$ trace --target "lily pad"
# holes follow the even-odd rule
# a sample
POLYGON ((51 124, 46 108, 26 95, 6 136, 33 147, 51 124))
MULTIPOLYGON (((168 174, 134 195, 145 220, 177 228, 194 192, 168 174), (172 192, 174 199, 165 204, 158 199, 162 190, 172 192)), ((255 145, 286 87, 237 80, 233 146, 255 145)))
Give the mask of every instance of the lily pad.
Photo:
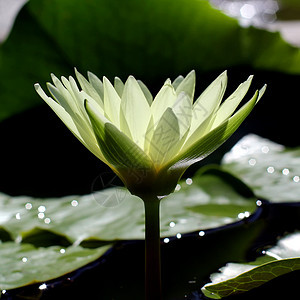
POLYGON ((242 179, 248 186, 252 188, 256 195, 272 202, 300 202, 300 149, 296 148, 290 149, 255 135, 251 134, 241 139, 224 157, 222 163, 222 167, 226 170, 242 179))
MULTIPOLYGON (((37 240, 50 234, 55 234, 59 241, 64 236, 70 244, 79 244, 84 241, 92 240, 107 241, 138 239, 144 239, 144 210, 142 201, 121 187, 115 187, 88 195, 80 196, 71 196, 53 199, 37 199, 29 197, 11 197, 2 194, 0 198, 1 213, 0 218, 0 226, 11 235, 12 239, 28 241, 33 239, 37 240), (116 206, 106 208, 108 201, 116 206)), ((161 201, 161 236, 164 237, 217 227, 234 222, 250 215, 256 208, 256 199, 248 188, 239 180, 225 172, 215 169, 198 174, 177 185, 177 191, 161 201), (233 186, 230 181, 235 181, 233 186)))
POLYGON ((220 273, 213 274, 211 277, 212 283, 207 284, 202 288, 202 292, 209 298, 217 299, 246 292, 262 285, 269 281, 292 271, 300 270, 300 233, 295 233, 280 240, 276 246, 268 250, 263 252, 265 255, 258 258, 256 261, 246 264, 229 263, 224 267, 220 269, 220 273))
POLYGON ((41 103, 32 88, 33 83, 47 81, 51 72, 62 75, 69 75, 75 65, 83 72, 89 70, 99 75, 126 77, 131 74, 155 85, 169 76, 174 78, 195 68, 198 73, 223 69, 233 66, 248 66, 260 69, 281 71, 296 74, 300 74, 300 50, 283 41, 279 34, 253 28, 241 28, 236 20, 211 7, 209 1, 187 0, 148 0, 141 2, 137 0, 123 1, 99 0, 88 1, 72 0, 31 0, 26 4, 17 18, 10 36, 0 47, 0 96, 1 100, 0 120, 41 103))
POLYGON ((13 242, 6 242, 1 244, 0 245, 0 263, 1 267, 0 274, 0 289, 5 290, 12 289, 31 284, 40 282, 42 284, 46 281, 56 278, 71 272, 95 260, 104 254, 111 246, 109 245, 93 249, 88 249, 77 246, 73 246, 66 248, 62 248, 58 246, 54 246, 45 248, 37 248, 30 244, 21 244, 13 242))

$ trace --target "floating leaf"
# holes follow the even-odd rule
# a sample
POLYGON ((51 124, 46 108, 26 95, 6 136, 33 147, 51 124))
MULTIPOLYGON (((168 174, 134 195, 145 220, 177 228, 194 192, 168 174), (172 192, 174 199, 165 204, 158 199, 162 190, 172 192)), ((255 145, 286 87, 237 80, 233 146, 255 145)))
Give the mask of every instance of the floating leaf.
POLYGON ((300 201, 300 148, 290 149, 255 135, 251 134, 243 138, 234 146, 230 152, 225 155, 221 166, 226 170, 242 179, 245 183, 253 189, 256 195, 274 202, 300 201))
POLYGON ((131 74, 155 85, 167 76, 175 77, 195 67, 198 73, 235 66, 248 66, 261 69, 287 72, 300 74, 300 50, 283 41, 279 34, 254 28, 241 28, 236 20, 211 7, 209 1, 187 0, 148 0, 141 2, 137 0, 123 1, 99 0, 88 1, 72 0, 31 0, 25 6, 17 18, 13 29, 9 37, 0 47, 0 120, 41 103, 32 89, 33 82, 45 82, 50 72, 62 75, 68 74, 75 65, 83 72, 89 70, 100 75, 126 77, 131 74))
POLYGON ((215 299, 219 299, 231 295, 239 294, 260 286, 269 281, 275 278, 296 270, 300 270, 300 233, 296 233, 288 236, 280 240, 276 246, 262 253, 266 254, 255 261, 247 264, 230 263, 220 269, 221 273, 216 273, 211 276, 212 283, 207 284, 202 288, 202 292, 208 297, 215 299))
MULTIPOLYGON (((1 214, 0 219, 0 225, 15 239, 20 236, 27 241, 32 239, 37 240, 41 237, 50 233, 57 235, 58 244, 65 243, 64 235, 69 242, 78 244, 83 241, 92 239, 102 241, 108 241, 132 239, 144 239, 144 213, 142 201, 119 186, 84 196, 71 196, 54 199, 36 199, 28 197, 11 197, 1 194, 0 199, 1 214), (107 207, 111 202, 113 207, 107 207)), ((177 187, 178 191, 163 199, 161 205, 161 236, 175 236, 178 232, 184 233, 212 228, 234 222, 246 212, 245 216, 250 215, 256 208, 255 199, 250 190, 237 179, 227 173, 214 169, 197 175, 193 178, 181 183, 177 187), (229 182, 234 180, 234 185, 229 182)))
POLYGON ((4 290, 16 288, 34 283, 41 283, 61 276, 71 272, 95 260, 105 253, 111 246, 109 245, 93 249, 88 249, 77 246, 73 246, 66 248, 62 248, 58 246, 54 246, 45 248, 36 248, 30 244, 20 244, 13 242, 6 242, 1 244, 0 245, 0 263, 1 267, 0 274, 0 289, 4 290))

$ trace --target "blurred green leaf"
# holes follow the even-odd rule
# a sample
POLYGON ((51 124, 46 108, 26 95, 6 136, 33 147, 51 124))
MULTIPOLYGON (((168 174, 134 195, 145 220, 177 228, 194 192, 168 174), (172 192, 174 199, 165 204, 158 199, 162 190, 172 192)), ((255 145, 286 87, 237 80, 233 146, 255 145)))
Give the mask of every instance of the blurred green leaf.
POLYGON ((35 83, 48 81, 50 72, 67 76, 75 65, 83 72, 89 70, 99 75, 126 77, 131 74, 155 86, 169 76, 174 78, 195 68, 198 73, 235 66, 247 66, 263 69, 295 73, 300 74, 300 51, 283 41, 279 34, 253 28, 241 28, 236 21, 210 6, 209 1, 187 0, 148 0, 144 1, 132 0, 121 1, 115 0, 93 0, 89 1, 71 0, 30 0, 20 13, 10 36, 0 48, 0 120, 41 103, 31 86, 35 83))
POLYGON ((234 146, 230 152, 225 155, 222 164, 223 169, 241 178, 247 185, 251 187, 257 196, 264 198, 273 202, 287 202, 291 201, 300 202, 300 148, 290 149, 255 135, 248 135, 242 139, 234 146))
POLYGON ((275 278, 296 270, 300 270, 300 234, 296 233, 281 239, 278 243, 278 245, 264 252, 264 256, 258 258, 256 261, 246 264, 229 263, 224 267, 220 269, 220 273, 216 273, 211 276, 212 283, 207 284, 202 288, 202 292, 208 297, 215 299, 217 299, 246 292, 254 288, 258 287, 275 278))
POLYGON ((1 267, 0 274, 0 289, 3 290, 12 289, 38 282, 43 283, 46 281, 62 276, 75 270, 95 260, 105 253, 111 246, 105 246, 94 249, 86 249, 79 246, 73 246, 66 248, 55 246, 44 248, 36 248, 30 244, 20 244, 13 242, 0 243, 0 263, 1 267))
MULTIPOLYGON (((20 235, 24 242, 30 242, 36 245, 48 245, 46 237, 54 243, 60 245, 65 245, 69 243, 79 243, 90 240, 107 241, 134 239, 144 239, 144 210, 142 201, 119 186, 84 196, 71 196, 54 199, 36 199, 28 197, 11 197, 2 194, 0 198, 0 226, 15 239, 20 235)), ((251 192, 244 184, 234 177, 217 169, 209 169, 186 182, 181 182, 178 186, 180 190, 163 199, 161 205, 161 237, 174 236, 178 233, 184 233, 218 227, 238 220, 238 214, 246 212, 250 215, 256 208, 255 198, 251 192)))

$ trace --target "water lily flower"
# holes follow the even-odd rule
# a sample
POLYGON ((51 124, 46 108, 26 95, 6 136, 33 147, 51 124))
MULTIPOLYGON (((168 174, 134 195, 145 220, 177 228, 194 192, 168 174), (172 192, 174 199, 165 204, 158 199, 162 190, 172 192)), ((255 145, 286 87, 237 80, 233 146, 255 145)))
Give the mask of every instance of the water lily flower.
POLYGON ((180 76, 173 81, 167 79, 157 95, 153 98, 146 86, 141 82, 130 76, 124 84, 119 78, 115 78, 114 87, 105 76, 102 81, 92 73, 88 73, 88 80, 75 69, 76 76, 81 88, 77 84, 73 77, 59 79, 52 74, 53 84, 49 83, 47 85, 52 97, 47 96, 38 83, 35 87, 37 92, 56 113, 77 138, 95 155, 109 166, 122 180, 131 193, 138 196, 144 201, 145 213, 145 300, 158 300, 162 298, 161 287, 160 254, 160 227, 159 208, 161 196, 167 195, 174 190, 178 181, 186 169, 192 164, 204 158, 226 141, 248 115, 265 91, 265 86, 258 92, 245 104, 235 112, 248 90, 252 80, 252 75, 236 89, 232 95, 222 102, 227 83, 227 73, 223 73, 209 85, 201 95, 193 103, 195 87, 195 71, 190 72, 185 78, 180 76))
POLYGON ((141 81, 137 81, 133 76, 129 76, 125 84, 117 77, 114 81, 114 85, 105 77, 101 80, 92 73, 88 72, 88 80, 75 69, 80 88, 73 77, 59 79, 52 73, 52 78, 54 85, 48 82, 47 86, 52 97, 47 96, 39 84, 35 84, 36 90, 45 102, 49 105, 83 145, 102 161, 108 165, 121 179, 129 190, 136 195, 150 194, 162 196, 166 195, 173 191, 178 181, 184 172, 190 165, 203 159, 228 139, 248 115, 265 91, 265 86, 237 111, 236 110, 248 90, 252 80, 252 75, 236 89, 226 100, 222 102, 227 83, 227 75, 225 71, 212 82, 198 98, 193 103, 195 88, 195 71, 190 72, 186 77, 180 76, 173 81, 168 78, 154 99, 148 89, 141 81))

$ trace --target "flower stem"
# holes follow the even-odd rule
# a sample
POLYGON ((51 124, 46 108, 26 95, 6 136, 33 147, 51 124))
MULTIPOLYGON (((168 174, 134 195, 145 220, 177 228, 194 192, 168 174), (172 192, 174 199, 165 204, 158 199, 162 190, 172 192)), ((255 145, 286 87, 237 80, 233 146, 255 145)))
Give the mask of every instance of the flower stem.
POLYGON ((145 300, 158 300, 162 299, 161 286, 161 270, 160 247, 160 200, 155 196, 146 195, 146 196, 142 198, 144 202, 145 212, 145 300))

